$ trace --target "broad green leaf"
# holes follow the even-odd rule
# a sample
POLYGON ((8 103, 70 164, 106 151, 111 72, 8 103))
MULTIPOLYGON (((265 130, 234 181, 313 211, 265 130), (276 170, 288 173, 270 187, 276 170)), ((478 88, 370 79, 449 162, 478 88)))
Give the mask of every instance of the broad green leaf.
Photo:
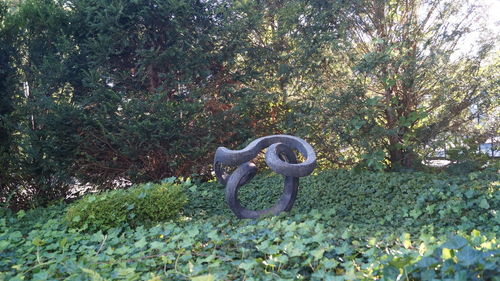
POLYGON ((410 234, 408 233, 403 233, 400 238, 402 242, 404 247, 407 249, 409 249, 411 246, 410 234))
POLYGON ((336 261, 332 259, 328 259, 322 263, 325 268, 327 269, 331 269, 337 267, 339 263, 336 261))
POLYGON ((134 243, 134 246, 137 248, 142 248, 146 246, 147 244, 146 240, 144 237, 142 238, 138 241, 134 243))
POLYGON ((214 281, 215 279, 215 277, 213 275, 209 274, 207 275, 203 275, 194 277, 190 277, 191 281, 214 281))
POLYGON ((153 241, 151 244, 151 248, 154 249, 161 249, 165 247, 166 245, 166 243, 164 242, 157 241, 153 241))
POLYGON ((464 238, 460 236, 456 235, 449 238, 446 243, 443 244, 442 247, 450 249, 459 249, 463 247, 468 244, 468 241, 464 238))
POLYGON ((427 268, 432 267, 440 262, 435 258, 431 257, 423 257, 417 264, 418 267, 427 268))
POLYGON ((0 240, 0 251, 4 251, 3 250, 8 248, 10 244, 8 241, 4 240, 0 240))
POLYGON ((447 248, 443 248, 442 251, 442 258, 446 260, 449 259, 453 258, 454 257, 454 253, 453 250, 447 248))
POLYGON ((465 266, 470 266, 479 262, 482 258, 482 253, 474 249, 469 246, 465 246, 456 253, 456 257, 458 258, 459 262, 465 266))
POLYGON ((42 281, 42 280, 44 281, 49 279, 49 272, 47 271, 41 271, 39 272, 34 274, 32 280, 38 281, 38 280, 42 281))
POLYGON ((42 246, 46 244, 46 242, 38 237, 36 237, 32 240, 32 244, 38 247, 42 246))
POLYGON ((248 271, 254 268, 258 263, 254 260, 247 260, 249 261, 245 261, 239 264, 238 267, 246 271, 248 271))
POLYGON ((489 209, 490 207, 490 206, 487 200, 483 198, 483 200, 482 198, 479 204, 480 207, 484 209, 489 209))
POLYGON ((318 260, 322 258, 323 256, 324 251, 325 253, 325 249, 323 248, 318 248, 318 249, 311 251, 311 255, 316 259, 318 260))

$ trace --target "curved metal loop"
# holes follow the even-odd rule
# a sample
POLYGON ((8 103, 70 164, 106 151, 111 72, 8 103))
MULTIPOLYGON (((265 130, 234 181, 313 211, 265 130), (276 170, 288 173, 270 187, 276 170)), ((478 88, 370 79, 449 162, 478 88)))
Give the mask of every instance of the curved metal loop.
POLYGON ((316 156, 312 147, 305 141, 297 137, 286 135, 273 135, 254 140, 245 148, 241 150, 230 150, 223 147, 219 147, 216 152, 214 159, 214 170, 218 180, 222 184, 226 186, 226 200, 231 210, 235 213, 238 218, 257 218, 267 214, 277 215, 283 211, 290 211, 295 201, 298 191, 298 187, 299 177, 307 176, 313 171, 316 166, 316 156), (244 208, 238 200, 238 190, 255 176, 257 169, 255 165, 250 162, 261 150, 268 147, 265 158, 266 162, 271 169, 277 173, 285 176, 285 180, 283 193, 279 200, 273 207, 262 210, 252 210, 244 208), (237 169, 230 175, 224 171, 223 165, 234 166, 239 165, 237 169), (301 163, 297 163, 297 158, 293 150, 297 150, 304 156, 305 161, 301 163))

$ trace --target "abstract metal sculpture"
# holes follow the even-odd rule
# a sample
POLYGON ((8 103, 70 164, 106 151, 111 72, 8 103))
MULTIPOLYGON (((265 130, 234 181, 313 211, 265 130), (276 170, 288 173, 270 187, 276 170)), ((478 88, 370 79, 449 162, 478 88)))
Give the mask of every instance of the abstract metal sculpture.
POLYGON ((238 218, 257 218, 267 214, 271 214, 276 215, 283 211, 290 211, 297 196, 299 177, 310 175, 316 166, 316 155, 313 149, 307 142, 300 138, 288 135, 271 135, 254 140, 245 148, 241 150, 230 150, 224 147, 219 147, 216 151, 214 159, 214 169, 218 181, 226 187, 226 200, 231 210, 235 213, 238 218), (255 165, 249 161, 257 156, 259 152, 267 147, 265 159, 268 166, 277 173, 285 176, 284 191, 278 202, 273 207, 262 210, 252 210, 244 208, 240 203, 238 199, 238 189, 247 183, 255 176, 257 169, 255 165), (239 166, 230 176, 224 171, 223 165, 230 166, 239 166), (301 163, 297 163, 297 158, 293 150, 299 151, 304 157, 305 161, 301 163))

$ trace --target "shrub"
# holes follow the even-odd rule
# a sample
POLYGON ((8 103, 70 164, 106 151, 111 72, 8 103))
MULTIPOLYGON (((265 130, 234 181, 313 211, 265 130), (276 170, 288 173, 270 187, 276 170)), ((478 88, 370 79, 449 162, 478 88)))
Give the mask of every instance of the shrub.
POLYGON ((476 152, 479 145, 477 142, 469 141, 468 145, 452 149, 447 150, 447 154, 448 154, 452 164, 448 165, 445 170, 450 174, 454 175, 458 175, 465 174, 481 170, 487 164, 490 159, 486 154, 476 152))
POLYGON ((174 184, 172 180, 161 184, 154 184, 150 183, 138 185, 125 190, 114 190, 86 196, 72 204, 68 208, 64 219, 69 223, 70 227, 87 229, 92 230, 105 230, 122 225, 127 224, 133 227, 140 225, 150 225, 162 221, 174 219, 178 217, 187 200, 184 190, 185 187, 190 185, 189 181, 174 184))

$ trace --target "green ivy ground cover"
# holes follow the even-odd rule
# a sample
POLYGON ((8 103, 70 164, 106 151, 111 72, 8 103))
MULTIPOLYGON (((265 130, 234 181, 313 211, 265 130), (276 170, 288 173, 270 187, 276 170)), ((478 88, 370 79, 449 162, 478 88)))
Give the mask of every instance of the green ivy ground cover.
MULTIPOLYGON (((207 183, 189 187, 186 191, 190 200, 183 221, 162 223, 150 228, 125 226, 107 231, 89 232, 69 228, 62 219, 68 206, 64 205, 13 214, 5 213, 0 220, 0 280, 260 280, 437 280, 500 280, 499 206, 500 198, 498 173, 475 173, 457 177, 411 173, 406 174, 366 173, 356 174, 345 171, 327 171, 302 180, 297 203, 292 213, 257 220, 238 220, 228 211, 223 198, 223 190, 215 183, 207 183)), ((259 208, 269 205, 279 194, 281 178, 261 175, 241 190, 241 199, 259 208)))

